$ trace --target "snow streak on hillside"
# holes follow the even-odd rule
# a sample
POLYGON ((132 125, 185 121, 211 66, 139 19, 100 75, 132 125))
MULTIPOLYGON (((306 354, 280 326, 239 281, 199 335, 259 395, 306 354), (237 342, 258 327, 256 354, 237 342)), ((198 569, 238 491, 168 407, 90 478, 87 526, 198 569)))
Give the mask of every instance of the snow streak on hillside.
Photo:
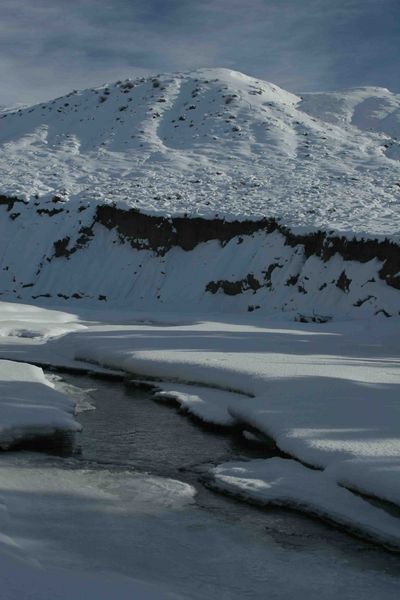
POLYGON ((311 94, 299 97, 268 83, 225 69, 204 69, 190 73, 129 80, 79 92, 32 107, 2 111, 0 119, 0 193, 43 204, 55 195, 82 207, 95 202, 117 204, 163 215, 183 214, 231 218, 279 217, 285 225, 397 236, 400 231, 400 97, 382 88, 363 88, 341 93, 311 94))

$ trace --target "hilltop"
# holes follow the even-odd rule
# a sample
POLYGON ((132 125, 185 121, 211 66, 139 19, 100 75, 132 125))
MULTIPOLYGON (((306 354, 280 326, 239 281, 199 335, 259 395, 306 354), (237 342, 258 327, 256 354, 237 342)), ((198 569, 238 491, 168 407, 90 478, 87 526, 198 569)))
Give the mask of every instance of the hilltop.
POLYGON ((288 226, 395 236, 400 232, 400 96, 381 88, 361 88, 346 92, 294 95, 272 84, 226 69, 202 69, 194 72, 125 80, 91 89, 73 92, 63 97, 35 106, 3 111, 0 120, 0 193, 28 201, 50 202, 54 196, 77 203, 111 203, 153 214, 233 218, 276 217, 288 226))

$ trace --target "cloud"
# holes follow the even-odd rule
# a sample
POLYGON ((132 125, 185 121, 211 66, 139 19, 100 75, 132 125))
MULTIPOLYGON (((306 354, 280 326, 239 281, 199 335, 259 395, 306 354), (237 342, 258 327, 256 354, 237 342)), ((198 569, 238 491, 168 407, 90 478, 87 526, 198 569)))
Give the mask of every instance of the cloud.
POLYGON ((395 0, 252 0, 94 0, 2 0, 0 12, 0 76, 3 83, 0 93, 0 104, 40 101, 76 89, 139 74, 193 69, 203 66, 225 66, 267 79, 293 91, 302 91, 350 87, 357 85, 381 85, 400 91, 397 74, 399 53, 397 28, 400 16, 400 3, 395 0))

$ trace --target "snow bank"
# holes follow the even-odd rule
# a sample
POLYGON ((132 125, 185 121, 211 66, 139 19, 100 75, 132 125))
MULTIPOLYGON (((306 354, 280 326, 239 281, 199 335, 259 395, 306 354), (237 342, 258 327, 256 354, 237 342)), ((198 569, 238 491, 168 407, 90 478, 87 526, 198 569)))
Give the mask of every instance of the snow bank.
POLYGON ((12 302, 1 302, 0 319, 0 336, 6 336, 24 338, 28 338, 40 340, 85 328, 83 324, 79 323, 79 318, 72 313, 59 310, 39 308, 32 305, 11 303, 12 302))
MULTIPOLYGON (((398 483, 400 476, 400 462, 397 454, 389 452, 386 454, 369 457, 363 456, 330 464, 326 469, 326 473, 340 484, 356 491, 360 491, 393 503, 400 506, 400 491, 398 483)), ((398 435, 397 430, 394 435, 398 435)))
POLYGON ((244 398, 238 394, 213 388, 187 385, 176 383, 159 382, 156 387, 161 389, 154 393, 153 397, 158 400, 172 400, 179 404, 182 410, 206 423, 218 426, 226 427, 230 427, 235 424, 235 420, 229 412, 229 407, 233 405, 237 402, 242 402, 244 398))
POLYGON ((261 505, 271 505, 286 506, 318 516, 333 522, 365 537, 377 540, 390 547, 400 549, 400 520, 377 508, 345 489, 338 486, 323 472, 309 469, 296 461, 279 458, 273 458, 266 460, 259 459, 246 462, 230 462, 219 465, 211 470, 211 486, 241 498, 249 500, 261 505))
POLYGON ((50 436, 60 433, 70 433, 79 431, 81 428, 78 422, 74 419, 75 403, 67 397, 54 389, 53 385, 45 377, 41 368, 30 365, 0 359, 0 448, 5 449, 23 440, 30 439, 40 436, 50 436))
POLYGON ((400 426, 398 396, 400 373, 398 350, 400 320, 368 321, 316 324, 267 321, 253 316, 215 321, 199 317, 194 320, 183 317, 181 326, 168 315, 164 323, 162 315, 157 313, 157 323, 149 324, 150 314, 136 314, 137 322, 115 324, 115 314, 106 324, 107 312, 102 315, 103 323, 85 321, 86 329, 48 340, 39 346, 31 338, 2 339, 2 356, 12 356, 16 351, 25 361, 38 354, 44 362, 57 357, 58 364, 91 364, 124 371, 138 377, 161 381, 161 397, 172 397, 186 410, 204 421, 225 426, 237 426, 249 431, 256 431, 274 440, 279 449, 307 464, 324 470, 324 478, 334 486, 338 483, 346 487, 400 505, 400 426))
MULTIPOLYGON (((254 428, 273 438, 280 449, 308 464, 322 468, 334 468, 334 477, 343 483, 367 494, 398 502, 400 491, 400 479, 393 476, 400 464, 400 427, 398 393, 400 378, 397 339, 400 322, 385 323, 355 322, 332 324, 287 324, 255 322, 214 322, 200 320, 192 324, 165 326, 131 325, 117 328, 110 326, 73 334, 49 344, 48 348, 62 354, 139 375, 213 386, 247 395, 226 395, 218 391, 214 402, 212 390, 175 390, 179 401, 204 419, 225 424, 232 423, 232 417, 244 427, 254 428), (362 459, 355 468, 349 460, 362 459)), ((170 392, 176 385, 172 384, 166 391, 170 392)))

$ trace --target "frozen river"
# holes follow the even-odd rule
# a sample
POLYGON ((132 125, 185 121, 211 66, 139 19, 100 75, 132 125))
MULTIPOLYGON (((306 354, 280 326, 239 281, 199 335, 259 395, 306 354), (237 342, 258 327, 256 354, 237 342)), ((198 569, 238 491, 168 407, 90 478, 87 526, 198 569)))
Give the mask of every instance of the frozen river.
POLYGON ((121 383, 63 374, 64 385, 85 390, 84 397, 96 408, 77 415, 84 428, 79 437, 80 452, 67 456, 25 452, 6 453, 0 457, 4 484, 1 493, 12 507, 11 518, 4 529, 27 540, 36 558, 52 566, 116 572, 154 583, 187 599, 322 599, 353 598, 392 599, 400 593, 400 558, 349 536, 315 520, 281 509, 262 510, 214 493, 200 484, 201 473, 206 465, 245 457, 269 456, 268 449, 245 442, 238 434, 224 434, 203 429, 170 407, 153 402, 150 393, 132 388, 121 383))

